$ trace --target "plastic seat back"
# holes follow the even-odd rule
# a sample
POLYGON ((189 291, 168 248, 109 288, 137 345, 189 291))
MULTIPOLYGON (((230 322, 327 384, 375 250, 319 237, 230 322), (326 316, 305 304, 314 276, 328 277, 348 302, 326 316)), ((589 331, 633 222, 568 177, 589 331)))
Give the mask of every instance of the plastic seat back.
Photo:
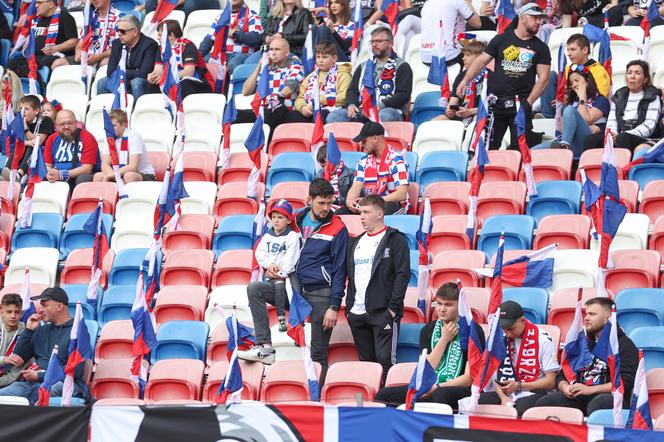
POLYGON ((98 303, 98 319, 100 323, 104 324, 111 321, 131 319, 131 311, 136 295, 136 283, 130 285, 116 285, 109 287, 106 291, 101 303, 98 303))
POLYGON ((383 369, 380 364, 373 362, 368 362, 359 361, 355 362, 340 362, 329 367, 326 378, 325 384, 321 392, 321 400, 329 404, 334 405, 343 402, 354 401, 357 393, 361 393, 364 401, 373 401, 375 395, 380 387, 383 373, 383 369))
POLYGON ((547 290, 538 288, 528 287, 503 288, 503 301, 511 300, 520 304, 523 309, 525 318, 535 324, 546 324, 549 296, 547 290))
POLYGON ((580 183, 575 181, 545 181, 537 184, 538 197, 530 200, 526 207, 526 214, 534 217, 538 224, 543 217, 548 215, 569 214, 577 214, 580 212, 581 196, 582 191, 580 183))
POLYGON ((618 320, 621 327, 628 334, 640 327, 655 326, 664 326, 664 290, 655 288, 631 288, 620 291, 615 298, 618 320))
POLYGON ((197 359, 201 361, 205 360, 207 341, 209 330, 209 326, 206 322, 198 321, 175 321, 162 324, 157 334, 157 343, 151 353, 151 362, 154 363, 161 360, 168 359, 197 359))
POLYGON ((632 331, 629 336, 636 346, 638 348, 644 352, 646 371, 655 368, 664 368, 664 344, 661 339, 662 333, 664 333, 664 326, 648 326, 644 327, 639 327, 632 331))
POLYGON ((505 249, 531 249, 532 239, 534 227, 534 218, 524 215, 497 215, 486 219, 483 225, 481 234, 478 239, 477 249, 485 252, 488 256, 492 256, 498 248, 498 243, 502 231, 505 238, 505 249))
MULTIPOLYGON (((301 361, 278 361, 271 365, 261 389, 261 401, 269 403, 301 401, 310 400, 309 382, 301 361)), ((320 364, 314 363, 316 374, 319 378, 321 369, 320 364)))
POLYGON ((253 215, 234 215, 223 218, 220 222, 215 234, 212 247, 217 257, 223 252, 228 250, 245 249, 253 249, 252 236, 254 217, 253 215))
POLYGON ((558 242, 558 250, 569 249, 584 249, 588 247, 591 225, 591 221, 589 217, 585 215, 548 215, 540 220, 534 240, 533 249, 539 249, 558 242))
POLYGON ((419 337, 423 324, 419 323, 413 324, 402 323, 400 327, 397 345, 397 363, 406 362, 416 362, 418 359, 420 354, 419 347, 419 337))
POLYGON ((200 400, 205 365, 202 361, 187 359, 170 359, 156 362, 152 367, 149 379, 145 387, 145 393, 144 397, 146 402, 151 403, 163 400, 200 400))

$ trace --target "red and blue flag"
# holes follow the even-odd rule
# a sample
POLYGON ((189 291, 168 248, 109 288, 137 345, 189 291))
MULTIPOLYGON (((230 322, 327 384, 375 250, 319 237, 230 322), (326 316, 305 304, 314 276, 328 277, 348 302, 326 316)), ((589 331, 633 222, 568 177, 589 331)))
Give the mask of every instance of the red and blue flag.
POLYGON ((314 163, 317 171, 321 168, 317 160, 317 155, 319 150, 324 144, 324 123, 320 98, 320 87, 316 84, 313 88, 312 96, 313 100, 313 112, 314 128, 311 143, 311 151, 314 163))
POLYGON ((225 86, 225 82, 227 74, 227 64, 226 45, 231 22, 231 3, 229 0, 217 21, 213 24, 214 34, 214 44, 210 58, 210 63, 216 67, 215 82, 215 93, 223 93, 225 86))
POLYGON ((400 0, 383 0, 381 7, 381 9, 392 31, 393 35, 397 35, 398 25, 397 19, 399 14, 400 4, 400 0))
POLYGON ((634 155, 641 154, 640 156, 629 163, 623 168, 623 172, 626 173, 633 167, 639 164, 650 163, 664 163, 664 139, 660 139, 656 144, 649 148, 643 153, 640 151, 634 155))
POLYGON ((561 365, 563 373, 568 382, 571 383, 577 380, 577 374, 589 366, 592 362, 593 358, 588 346, 588 341, 583 324, 582 301, 583 288, 579 288, 577 301, 573 320, 568 330, 561 359, 561 365))
POLYGON ((97 208, 91 213, 83 226, 83 231, 93 237, 93 254, 91 268, 91 280, 88 286, 87 295, 87 303, 96 306, 97 302, 97 295, 100 284, 100 280, 102 273, 103 260, 109 249, 109 243, 107 233, 103 221, 103 204, 100 197, 97 208))
POLYGON ((51 390, 56 383, 64 381, 65 377, 64 367, 58 356, 58 345, 55 345, 52 351, 47 368, 44 375, 43 381, 38 391, 38 400, 36 405, 41 406, 47 406, 49 405, 51 390))
POLYGON ((332 178, 332 177, 342 161, 340 148, 332 131, 331 131, 328 136, 326 155, 326 163, 325 167, 323 171, 323 178, 329 182, 332 178))
POLYGON ((302 50, 302 65, 304 69, 304 75, 306 76, 313 72, 315 68, 315 59, 316 57, 314 45, 314 38, 312 25, 309 25, 302 50))
POLYGON ((405 402, 407 410, 412 410, 417 399, 428 393, 433 386, 437 384, 437 375, 427 358, 427 351, 425 348, 419 358, 419 359, 409 383, 406 395, 405 402))
POLYGON ((531 253, 503 263, 502 270, 502 282, 517 287, 529 287, 548 288, 552 286, 553 282, 554 254, 558 244, 552 244, 548 246, 531 253))
POLYGON ((469 207, 466 234, 472 241, 474 237, 476 219, 477 201, 480 188, 484 177, 485 167, 489 162, 487 147, 487 142, 491 129, 488 124, 488 111, 489 107, 487 95, 488 79, 488 73, 485 71, 476 120, 476 123, 471 144, 471 148, 475 153, 474 164, 469 173, 470 188, 469 195, 469 207))
POLYGON ((28 36, 28 40, 23 54, 27 61, 28 67, 29 91, 29 95, 37 95, 39 92, 37 77, 38 73, 38 66, 36 58, 35 45, 35 30, 31 28, 28 36))
POLYGON ((363 20, 363 15, 362 6, 361 2, 355 2, 352 19, 353 23, 354 31, 353 37, 351 45, 351 61, 353 72, 357 66, 363 38, 364 27, 363 20))
POLYGON ((64 369, 65 377, 62 393, 62 404, 66 406, 70 405, 73 394, 74 388, 75 371, 80 364, 92 358, 93 354, 90 342, 90 334, 84 319, 80 300, 76 305, 76 309, 68 346, 69 355, 64 369))
POLYGON ((595 356, 608 364, 610 376, 610 380, 613 398, 613 404, 614 426, 623 427, 622 416, 622 409, 624 392, 624 385, 620 373, 621 362, 618 338, 618 327, 616 321, 616 310, 614 305, 609 319, 606 323, 596 344, 592 351, 595 356))
POLYGON ((418 277, 418 300, 417 305, 420 310, 426 317, 426 295, 429 282, 429 269, 430 265, 429 244, 433 226, 432 213, 429 195, 426 195, 424 199, 424 208, 420 218, 419 228, 416 234, 419 250, 418 277))
POLYGON ((439 19, 439 35, 435 43, 427 80, 431 84, 440 86, 441 92, 441 106, 446 107, 450 98, 450 85, 446 59, 445 55, 447 42, 445 40, 445 35, 443 27, 443 21, 439 19))
POLYGON ((143 364, 143 360, 150 352, 157 342, 152 317, 148 309, 144 287, 143 275, 142 270, 139 274, 136 286, 136 295, 131 312, 131 316, 134 332, 134 341, 132 345, 132 350, 133 362, 131 368, 131 377, 138 382, 143 393, 143 387, 147 379, 147 375, 144 370, 143 364))
POLYGON ((237 120, 238 114, 234 96, 232 93, 224 111, 222 126, 223 134, 223 141, 220 164, 221 163, 222 170, 227 169, 230 165, 230 146, 231 136, 230 138, 231 127, 237 120))
POLYGON ((265 144, 264 123, 262 114, 259 114, 250 131, 244 144, 253 163, 253 166, 249 176, 247 195, 251 198, 257 198, 258 192, 258 184, 261 168, 261 155, 265 144))
POLYGON ((633 394, 631 402, 630 413, 625 427, 628 429, 653 430, 653 425, 649 402, 647 381, 643 351, 639 351, 639 363, 636 373, 633 394))
POLYGON ((372 121, 379 122, 379 116, 376 92, 375 77, 374 79, 375 64, 372 58, 366 62, 362 78, 361 105, 363 114, 372 121))
POLYGON ((247 344, 240 340, 241 335, 247 331, 252 332, 247 326, 243 332, 237 328, 241 325, 237 320, 237 310, 234 305, 231 317, 226 319, 226 324, 229 334, 227 348, 229 360, 229 365, 226 374, 219 387, 215 400, 216 404, 236 403, 240 402, 241 394, 243 387, 242 375, 238 357, 238 349, 243 348, 251 347, 251 343, 247 344))
POLYGON ((556 95, 555 99, 556 105, 555 119, 556 127, 556 136, 559 140, 562 133, 562 114, 565 98, 566 81, 565 72, 567 62, 567 58, 565 52, 565 44, 561 43, 558 49, 557 66, 557 76, 556 95))
POLYGON ((168 16, 177 6, 178 0, 158 0, 158 2, 150 23, 150 30, 154 31, 159 23, 165 20, 168 16))
POLYGON ((503 34, 506 30, 511 24, 516 17, 516 13, 513 7, 511 0, 498 0, 498 5, 496 9, 497 23, 497 35, 503 34))
POLYGON ((528 197, 537 197, 537 193, 532 163, 530 148, 528 145, 526 136, 527 130, 527 124, 525 110, 524 106, 520 105, 519 99, 517 96, 517 113, 515 119, 515 124, 517 136, 518 147, 521 154, 523 164, 523 168, 526 180, 528 197))
POLYGON ((26 323, 29 317, 36 312, 36 308, 34 303, 31 299, 30 280, 30 271, 29 267, 26 267, 24 273, 24 279, 21 288, 20 292, 20 296, 22 300, 22 311, 21 322, 26 323))

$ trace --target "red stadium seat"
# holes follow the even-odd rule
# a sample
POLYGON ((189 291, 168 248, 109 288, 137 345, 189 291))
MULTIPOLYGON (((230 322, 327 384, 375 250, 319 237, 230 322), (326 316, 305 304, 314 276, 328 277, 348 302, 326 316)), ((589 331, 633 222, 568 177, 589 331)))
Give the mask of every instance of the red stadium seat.
POLYGON ((13 235, 14 228, 16 221, 16 216, 10 213, 2 213, 0 216, 0 248, 6 252, 8 252, 10 248, 12 235, 13 235))
POLYGON ((407 213, 411 215, 419 215, 419 204, 420 188, 419 184, 414 182, 410 182, 408 186, 408 194, 410 205, 407 213))
MULTIPOLYGON (((357 361, 353 362, 340 362, 329 367, 324 386, 321 393, 321 401, 334 405, 343 402, 355 401, 358 393, 362 395, 363 401, 372 401, 380 387, 383 374, 383 369, 381 365, 374 362, 357 361)), ((301 362, 298 366, 302 367, 301 362)))
POLYGON ((360 235, 365 231, 361 223, 360 217, 356 215, 345 215, 341 214, 343 215, 339 215, 346 227, 350 236, 351 237, 355 237, 360 235))
POLYGON ((328 364, 331 365, 339 362, 354 361, 358 361, 359 359, 349 324, 338 324, 333 328, 328 350, 328 364))
POLYGON ((639 191, 639 185, 637 181, 631 180, 620 180, 618 181, 621 200, 622 203, 625 204, 628 210, 628 213, 632 213, 636 212, 637 203, 639 191))
POLYGON ((158 151, 149 151, 147 152, 150 163, 153 167, 155 171, 155 175, 158 181, 163 181, 166 171, 171 161, 171 157, 168 152, 158 151))
MULTIPOLYGON (((588 178, 598 183, 600 180, 602 159, 604 152, 604 148, 596 148, 583 151, 579 159, 579 168, 583 167, 588 178)), ((614 148, 614 155, 619 180, 623 177, 622 169, 631 160, 631 154, 630 150, 623 148, 614 148)), ((577 170, 575 180, 581 182, 581 176, 579 170, 577 170)))
POLYGON ((67 207, 67 219, 73 215, 93 212, 97 208, 100 198, 102 201, 102 209, 104 213, 113 215, 118 196, 116 184, 112 182, 85 182, 75 187, 67 207))
POLYGON ((340 151, 360 151, 360 146, 352 141, 353 138, 358 135, 362 127, 362 123, 354 122, 347 122, 345 123, 330 123, 325 125, 324 130, 324 139, 326 143, 330 132, 333 132, 336 140, 339 146, 340 151))
MULTIPOLYGON (((558 327, 554 325, 544 324, 538 324, 537 326, 545 332, 549 334, 553 341, 554 346, 555 350, 560 348, 561 336, 561 331, 558 327)), ((560 360, 560 352, 555 353, 559 362, 560 360)))
POLYGON ((475 416, 480 416, 492 418, 505 419, 515 419, 519 416, 515 407, 502 405, 481 404, 477 406, 476 411, 472 414, 475 416))
POLYGON ((410 151, 412 144, 415 130, 414 123, 409 122, 394 121, 396 122, 386 122, 382 123, 385 129, 385 134, 386 142, 396 149, 401 150, 406 149, 410 151))
POLYGON ((660 217, 654 224, 652 234, 649 243, 649 249, 658 251, 664 257, 664 217, 660 217))
POLYGON ((489 288, 473 287, 464 287, 463 289, 467 300, 471 308, 474 320, 479 324, 486 324, 491 292, 489 288))
POLYGON ((182 214, 179 219, 180 229, 167 232, 163 235, 163 250, 166 256, 171 253, 177 250, 194 249, 209 249, 211 244, 211 239, 213 235, 215 220, 213 216, 201 214, 182 214))
POLYGON ((385 387, 407 386, 409 383, 417 364, 416 362, 408 362, 404 363, 398 363, 393 365, 388 372, 385 383, 385 387))
MULTIPOLYGON (((418 307, 418 287, 409 287, 406 292, 404 302, 404 312, 400 323, 425 323, 426 319, 424 314, 418 307)), ((431 293, 427 290, 425 297, 425 311, 428 311, 431 298, 431 293)))
POLYGON ((306 206, 307 206, 307 200, 309 193, 309 182, 283 182, 281 183, 277 183, 271 190, 270 197, 266 209, 266 215, 275 202, 280 199, 287 199, 292 205, 294 210, 298 210, 306 206))
POLYGON ((521 155, 519 151, 513 150, 492 150, 488 152, 489 164, 485 166, 485 174, 483 180, 484 183, 500 181, 514 181, 518 176, 521 164, 521 155))
MULTIPOLYGON (((216 177, 217 155, 215 152, 195 151, 188 151, 183 152, 184 158, 184 172, 183 179, 185 182, 190 181, 207 181, 214 182, 216 177)), ((177 158, 173 158, 170 166, 174 168, 176 166, 177 158)))
MULTIPOLYGON (((536 183, 553 180, 569 180, 571 173, 573 157, 572 151, 568 150, 542 149, 540 150, 531 150, 531 156, 533 168, 533 173, 536 183)), ((519 180, 525 182, 525 172, 522 170, 519 176, 519 180)))
POLYGON ((615 267, 607 271, 605 286, 615 294, 626 288, 658 288, 661 259, 660 253, 654 250, 620 250, 610 253, 615 267))
MULTIPOLYGON (((91 392, 95 399, 139 399, 140 395, 140 389, 138 381, 131 379, 131 367, 134 359, 105 359, 96 365, 94 379, 90 385, 91 392)), ((144 359, 143 364, 147 372, 149 364, 144 359)))
MULTIPOLYGON (((443 182, 433 183, 429 185, 424 189, 423 196, 429 196, 431 206, 432 216, 445 215, 449 215, 468 214, 468 209, 469 199, 470 183, 466 182, 451 182, 443 182)), ((423 210, 423 204, 420 210, 423 210)))
POLYGON ((253 250, 241 249, 236 250, 230 250, 222 252, 218 259, 212 275, 211 288, 214 289, 220 286, 227 285, 248 285, 251 277, 252 267, 253 250))
MULTIPOLYGON (((227 346, 229 335, 225 322, 222 322, 216 326, 210 338, 210 342, 207 349, 206 356, 206 364, 210 367, 216 363, 222 361, 228 361, 227 350, 227 346)), ((242 321, 242 324, 246 325, 249 327, 253 328, 253 324, 242 321)))
POLYGON ((2 195, 1 204, 1 213, 8 213, 16 215, 18 207, 19 199, 21 195, 21 185, 18 183, 14 183, 13 195, 11 200, 6 199, 7 192, 9 185, 9 181, 0 181, 0 195, 2 195))
MULTIPOLYGON (((4 286, 0 291, 0 298, 6 294, 10 293, 14 293, 18 294, 21 290, 22 284, 18 283, 16 284, 9 284, 4 286)), ((30 292, 32 296, 35 296, 42 293, 48 286, 44 284, 39 284, 32 283, 30 286, 30 292)), ((0 260, 5 258, 0 254, 0 260)))
POLYGON ((106 323, 102 328, 99 339, 95 347, 95 363, 98 364, 107 359, 133 359, 132 352, 132 347, 134 340, 134 332, 131 320, 116 320, 106 323))
POLYGON ((262 201, 264 197, 265 187, 264 183, 258 183, 257 192, 257 200, 247 197, 247 182, 241 182, 230 182, 220 186, 219 187, 213 210, 213 214, 217 224, 222 217, 232 215, 249 214, 253 215, 257 213, 258 209, 258 201, 262 201))
POLYGON ((268 148, 268 154, 272 157, 285 152, 311 152, 311 143, 314 127, 314 123, 287 123, 278 125, 274 130, 271 141, 268 148))
MULTIPOLYGON (((71 251, 68 256, 60 276, 60 284, 88 284, 91 279, 91 265, 93 257, 93 248, 87 248, 85 249, 76 249, 71 251)), ((115 256, 115 252, 111 249, 109 249, 103 260, 102 267, 102 271, 100 283, 103 288, 106 288, 108 274, 113 264, 115 256)))
POLYGON ((582 411, 576 408, 564 407, 556 407, 552 406, 550 407, 534 407, 527 410, 522 414, 522 419, 545 420, 553 420, 559 422, 578 424, 583 424, 584 415, 582 411))
POLYGON ((541 219, 538 226, 534 241, 533 248, 537 250, 558 242, 558 249, 588 249, 591 225, 591 218, 585 215, 548 215, 541 219))
POLYGON ((648 183, 644 188, 641 201, 639 207, 639 213, 643 213, 648 215, 652 224, 654 224, 659 217, 664 213, 664 190, 661 189, 664 187, 664 180, 656 180, 648 183))
POLYGON ((94 406, 116 406, 120 405, 124 406, 129 405, 143 406, 146 405, 145 401, 138 399, 120 398, 115 399, 100 399, 95 402, 94 406))
POLYGON ((148 381, 145 387, 144 400, 148 403, 153 403, 164 400, 200 400, 205 365, 201 360, 187 359, 167 359, 156 362, 152 367, 148 381))
MULTIPOLYGON (((567 332, 573 320, 575 310, 578 296, 578 288, 566 288, 554 291, 551 297, 551 303, 549 311, 547 323, 550 325, 555 325, 560 329, 561 335, 561 340, 564 342, 566 338, 567 332)), ((582 300, 583 304, 587 300, 597 296, 597 289, 586 287, 583 290, 582 300)), ((609 298, 613 299, 613 293, 607 290, 609 298)))
POLYGON ((659 417, 664 416, 664 368, 649 369, 646 375, 646 380, 648 387, 648 391, 651 414, 653 421, 659 417))
POLYGON ((524 182, 504 181, 483 184, 480 188, 477 204, 477 217, 481 220, 485 220, 491 216, 497 215, 514 214, 512 215, 522 214, 525 204, 526 190, 526 186, 524 182))
MULTIPOLYGON (((229 167, 221 171, 218 178, 218 186, 231 182, 242 182, 247 183, 248 178, 254 164, 246 153, 237 153, 231 153, 229 163, 229 167)), ((264 153, 261 156, 261 171, 259 181, 264 183, 265 181, 269 159, 268 154, 264 153)))
MULTIPOLYGON (((432 233, 429 238, 429 251, 433 257, 437 256, 439 253, 454 250, 473 250, 474 240, 469 237, 466 232, 468 215, 442 215, 433 217, 433 224, 432 233)), ((476 233, 476 225, 472 232, 476 233)), ((474 233, 473 238, 477 237, 474 233)))
POLYGON ((209 288, 213 264, 215 255, 213 251, 209 250, 176 250, 167 256, 161 274, 161 286, 176 285, 200 285, 209 288))
MULTIPOLYGON (((261 389, 260 398, 261 402, 275 403, 310 400, 310 395, 309 384, 302 361, 278 361, 270 366, 261 389)), ((318 378, 320 378, 321 368, 319 363, 314 362, 315 371, 318 378)))
POLYGON ((474 270, 485 266, 486 256, 482 251, 472 250, 462 250, 460 251, 450 251, 437 255, 434 260, 432 266, 429 283, 429 287, 435 290, 444 283, 460 279, 464 286, 473 287, 477 287, 481 286, 481 282, 480 278, 474 270))
POLYGON ((156 296, 157 301, 154 310, 155 319, 158 325, 171 321, 185 320, 198 321, 203 321, 208 297, 208 288, 196 285, 175 285, 173 286, 162 287, 156 296))
MULTIPOLYGON (((262 363, 254 363, 241 360, 239 362, 242 375, 243 389, 241 395, 241 400, 259 400, 264 367, 262 363)), ((204 387, 202 399, 203 402, 214 403, 220 385, 226 374, 229 364, 225 356, 224 359, 211 366, 207 381, 204 387)))

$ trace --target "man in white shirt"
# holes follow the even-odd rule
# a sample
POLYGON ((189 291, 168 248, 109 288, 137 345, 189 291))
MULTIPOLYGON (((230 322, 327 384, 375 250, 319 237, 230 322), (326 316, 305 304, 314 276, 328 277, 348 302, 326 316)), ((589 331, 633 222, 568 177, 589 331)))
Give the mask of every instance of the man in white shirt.
POLYGON ((445 0, 443 1, 427 1, 422 8, 421 14, 422 20, 421 45, 420 55, 423 63, 430 63, 436 42, 440 37, 440 23, 442 20, 446 43, 445 56, 448 65, 456 63, 462 65, 462 60, 461 47, 458 43, 455 38, 457 31, 457 17, 462 17, 470 28, 477 29, 481 28, 481 21, 479 16, 474 9, 470 1, 462 0, 445 0))
MULTIPOLYGON (((149 160, 143 139, 136 131, 128 128, 128 120, 127 115, 123 110, 115 109, 109 113, 116 135, 116 149, 118 154, 120 169, 120 173, 125 183, 139 181, 156 181, 155 171, 149 160)), ((107 143, 102 143, 102 171, 94 174, 94 181, 115 181, 115 177, 111 160, 110 152, 107 143)))

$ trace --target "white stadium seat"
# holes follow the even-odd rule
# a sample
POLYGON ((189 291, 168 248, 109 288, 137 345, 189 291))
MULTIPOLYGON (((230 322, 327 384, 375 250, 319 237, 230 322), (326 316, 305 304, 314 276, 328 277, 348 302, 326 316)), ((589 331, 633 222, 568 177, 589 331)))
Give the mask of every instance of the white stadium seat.
MULTIPOLYGON (((230 143, 230 149, 231 153, 242 152, 246 154, 247 150, 244 144, 251 130, 253 123, 237 123, 232 125, 231 124, 230 135, 231 140, 230 143)), ((269 137, 270 129, 266 123, 264 126, 264 132, 266 143, 269 137)))
POLYGON ((564 288, 591 287, 596 287, 597 271, 597 266, 599 254, 598 250, 574 249, 558 250, 555 253, 554 270, 552 292, 564 288))
POLYGON ((97 86, 100 80, 107 77, 107 65, 103 65, 98 68, 94 78, 94 80, 91 86, 90 94, 91 98, 97 95, 97 86))
MULTIPOLYGON (((92 128, 100 129, 103 133, 104 128, 103 113, 104 108, 109 113, 111 112, 113 103, 115 97, 114 94, 108 93, 107 94, 95 95, 89 102, 89 108, 87 113, 85 122, 86 124, 86 129, 94 133, 92 128)), ((127 94, 127 113, 130 118, 134 99, 131 94, 127 94)))
POLYGON ((429 121, 420 125, 413 144, 413 151, 417 152, 420 158, 427 152, 441 150, 460 150, 462 146, 462 142, 464 134, 464 127, 463 122, 457 121, 429 121))
POLYGON ((237 309, 237 320, 245 322, 253 322, 249 306, 247 294, 247 285, 225 285, 215 289, 210 293, 208 305, 205 312, 205 321, 210 325, 210 330, 214 330, 217 326, 224 323, 224 318, 218 310, 217 306, 221 307, 227 316, 232 315, 232 307, 235 305, 237 309))
POLYGON ((220 9, 208 9, 204 10, 198 10, 191 12, 187 19, 183 32, 183 36, 193 42, 198 47, 204 38, 211 30, 211 26, 214 20, 223 11, 220 9))
POLYGON ((173 117, 165 106, 164 97, 160 94, 147 94, 140 97, 135 104, 131 119, 131 124, 132 128, 141 132, 159 132, 163 130, 167 130, 174 127, 173 121, 173 117))
POLYGON ((46 180, 35 185, 32 201, 32 213, 58 213, 64 216, 66 211, 70 189, 69 184, 61 181, 51 183, 46 180))
POLYGON ((84 121, 85 119, 87 109, 88 99, 87 95, 83 94, 56 94, 58 95, 48 97, 49 100, 56 99, 63 105, 63 109, 67 109, 73 111, 78 121, 84 121))
MULTIPOLYGON (((270 329, 272 340, 272 345, 275 350, 275 361, 303 360, 302 348, 296 346, 294 340, 284 332, 280 332, 278 328, 278 324, 274 324, 270 329)), ((311 343, 311 323, 305 323, 304 325, 305 339, 307 343, 311 343)))
POLYGON ((188 198, 184 198, 181 202, 182 214, 207 214, 211 216, 217 192, 217 184, 212 182, 194 181, 186 181, 184 186, 189 196, 188 198))
POLYGON ((145 144, 147 151, 158 151, 171 153, 175 135, 175 128, 171 127, 169 128, 165 128, 161 131, 143 131, 141 134, 145 144))
POLYGON ((13 252, 9 266, 6 271, 4 285, 15 284, 22 284, 26 267, 30 269, 31 284, 43 284, 51 287, 55 285, 58 262, 60 254, 59 250, 54 248, 32 247, 28 247, 19 249, 13 252))
POLYGON ((92 67, 88 65, 87 84, 82 81, 81 74, 81 69, 80 65, 69 65, 65 66, 59 66, 52 71, 47 87, 47 91, 46 95, 49 99, 58 98, 63 95, 75 95, 79 94, 87 96, 89 86, 92 81, 94 71, 92 67))
MULTIPOLYGON (((646 249, 648 244, 648 230, 650 221, 648 215, 642 214, 627 213, 624 218, 619 227, 617 233, 610 246, 610 251, 637 249, 646 249)), ((590 248, 593 250, 599 250, 599 241, 591 238, 590 248)))
POLYGON ((206 93, 202 94, 192 94, 186 97, 183 102, 183 107, 185 119, 185 127, 189 135, 192 129, 199 126, 205 127, 217 124, 218 125, 222 124, 226 99, 224 95, 212 93, 206 93))

